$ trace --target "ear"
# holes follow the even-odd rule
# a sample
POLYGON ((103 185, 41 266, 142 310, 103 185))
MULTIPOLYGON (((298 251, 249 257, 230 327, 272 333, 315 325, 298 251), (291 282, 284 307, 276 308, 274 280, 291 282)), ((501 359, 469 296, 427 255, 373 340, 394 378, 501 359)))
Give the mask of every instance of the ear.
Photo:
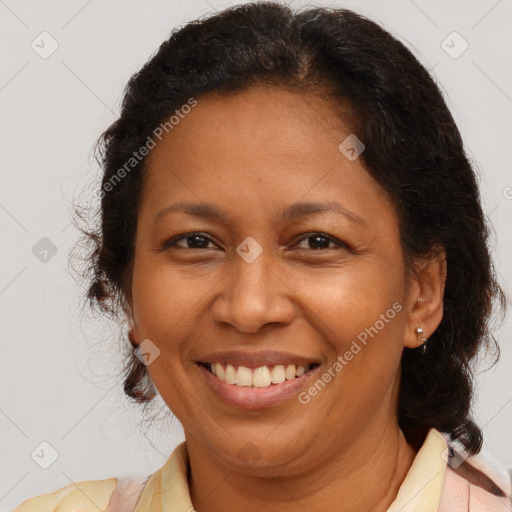
POLYGON ((134 349, 138 347, 141 342, 140 339, 140 335, 137 324, 133 323, 129 333, 129 339, 134 349))
POLYGON ((416 331, 418 327, 422 328, 426 338, 430 337, 440 324, 443 317, 443 300, 447 271, 446 252, 441 248, 433 252, 430 257, 417 260, 409 273, 408 313, 408 317, 404 339, 404 346, 410 348, 418 348, 423 342, 419 340, 416 331))
POLYGON ((128 319, 129 327, 129 339, 134 349, 137 348, 141 341, 139 328, 134 311, 133 302, 131 295, 130 297, 126 299, 126 304, 127 306, 125 311, 128 319))

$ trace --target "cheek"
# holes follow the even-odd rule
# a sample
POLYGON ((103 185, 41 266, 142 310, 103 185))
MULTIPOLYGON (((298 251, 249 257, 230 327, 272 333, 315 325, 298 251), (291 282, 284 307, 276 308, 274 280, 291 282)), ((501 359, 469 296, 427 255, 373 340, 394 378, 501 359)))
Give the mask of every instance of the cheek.
POLYGON ((166 404, 181 421, 194 406, 188 387, 187 367, 183 365, 186 358, 183 347, 194 328, 194 307, 201 307, 198 303, 198 294, 193 285, 185 280, 169 265, 158 264, 153 260, 140 257, 134 266, 132 287, 134 314, 138 329, 140 341, 148 338, 158 347, 159 355, 147 368, 152 381, 166 404))
POLYGON ((337 270, 330 270, 326 273, 296 275, 294 279, 296 293, 302 302, 306 303, 319 319, 328 326, 343 327, 342 332, 350 332, 354 335, 354 330, 361 330, 371 325, 395 303, 403 301, 404 282, 399 269, 373 258, 365 261, 360 260, 337 270))
POLYGON ((396 373, 402 350, 405 325, 404 304, 404 281, 399 266, 383 259, 368 258, 330 273, 328 278, 318 275, 316 280, 297 276, 295 281, 302 284, 295 290, 302 302, 308 305, 309 323, 318 331, 327 342, 334 360, 339 356, 343 357, 344 372, 363 377, 368 374, 368 368, 388 383, 396 373))
POLYGON ((198 275, 196 279, 186 279, 172 266, 140 258, 134 267, 132 288, 135 319, 139 328, 141 336, 154 340, 163 345, 163 349, 169 349, 170 341, 178 339, 180 334, 186 329, 194 314, 194 310, 201 307, 201 300, 207 292, 209 280, 198 275))
POLYGON ((323 416, 327 410, 326 424, 335 425, 345 425, 347 429, 356 431, 361 428, 361 423, 370 422, 372 417, 386 404, 390 404, 398 383, 405 319, 401 281, 397 272, 389 270, 385 272, 381 265, 370 262, 357 270, 334 272, 332 278, 321 282, 315 293, 311 292, 311 287, 304 286, 303 292, 306 296, 311 313, 308 320, 329 348, 330 358, 324 369, 301 397, 302 403, 312 404, 323 416))

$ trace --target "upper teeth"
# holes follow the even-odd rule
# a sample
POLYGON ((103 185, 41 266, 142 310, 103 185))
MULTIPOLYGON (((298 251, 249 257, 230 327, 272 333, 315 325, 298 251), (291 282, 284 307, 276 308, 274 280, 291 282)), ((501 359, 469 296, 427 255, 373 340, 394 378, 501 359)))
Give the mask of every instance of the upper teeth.
POLYGON ((269 387, 272 384, 276 384, 302 376, 312 366, 294 365, 275 365, 270 370, 268 366, 262 366, 252 369, 247 367, 241 366, 236 367, 230 364, 224 365, 217 363, 210 363, 210 367, 213 374, 217 376, 220 380, 229 384, 234 384, 240 386, 269 387))

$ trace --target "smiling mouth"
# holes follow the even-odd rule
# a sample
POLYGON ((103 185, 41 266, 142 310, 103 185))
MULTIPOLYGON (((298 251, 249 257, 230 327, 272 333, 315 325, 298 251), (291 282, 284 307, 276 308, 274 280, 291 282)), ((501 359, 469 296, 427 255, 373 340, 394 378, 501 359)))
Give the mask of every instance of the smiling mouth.
POLYGON ((216 363, 198 362, 221 381, 236 386, 265 388, 298 378, 311 371, 315 370, 319 365, 317 362, 306 366, 302 365, 264 365, 252 368, 247 367, 240 365, 234 365, 215 362, 216 363))

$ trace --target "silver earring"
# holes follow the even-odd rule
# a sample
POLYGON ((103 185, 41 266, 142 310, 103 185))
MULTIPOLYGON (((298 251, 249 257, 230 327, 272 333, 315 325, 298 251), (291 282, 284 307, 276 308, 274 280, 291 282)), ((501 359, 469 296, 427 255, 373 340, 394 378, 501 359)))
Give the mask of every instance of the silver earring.
POLYGON ((423 329, 421 327, 417 327, 419 328, 416 328, 417 339, 422 343, 421 348, 421 353, 423 356, 426 352, 428 339, 424 333, 423 329))

